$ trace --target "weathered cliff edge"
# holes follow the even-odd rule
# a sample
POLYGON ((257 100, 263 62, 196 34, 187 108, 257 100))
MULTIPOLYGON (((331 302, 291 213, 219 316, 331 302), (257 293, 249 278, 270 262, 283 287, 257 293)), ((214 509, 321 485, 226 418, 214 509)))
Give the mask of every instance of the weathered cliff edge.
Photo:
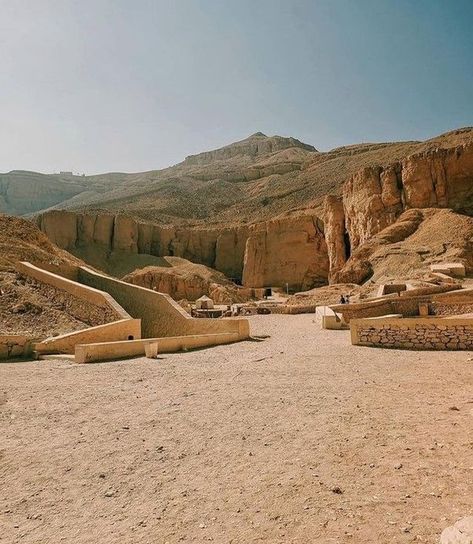
POLYGON ((227 277, 242 280, 243 285, 251 287, 262 287, 270 285, 287 285, 295 289, 306 289, 326 283, 328 272, 328 255, 321 222, 316 216, 290 217, 242 227, 206 229, 172 227, 139 222, 128 216, 105 214, 85 214, 63 211, 51 211, 38 217, 38 226, 55 244, 73 253, 81 247, 97 246, 106 251, 122 251, 160 256, 177 256, 208 266, 224 273, 227 277))
MULTIPOLYGON (((343 194, 340 198, 332 197, 325 198, 325 233, 330 261, 330 281, 335 282, 348 281, 344 270, 349 262, 349 267, 352 271, 354 267, 353 259, 357 258, 356 251, 384 229, 395 223, 403 212, 410 209, 437 208, 448 208, 462 214, 473 215, 473 143, 446 149, 441 148, 407 157, 401 161, 386 166, 364 168, 351 177, 343 186, 343 194)), ((360 272, 358 276, 349 275, 350 280, 358 283, 368 278, 360 272)))
POLYGON ((240 280, 247 287, 282 286, 305 290, 328 282, 342 282, 347 280, 345 271, 349 270, 349 281, 364 282, 369 276, 369 267, 360 262, 360 273, 354 277, 353 272, 360 252, 356 251, 385 228, 395 223, 404 211, 415 208, 449 208, 462 214, 473 215, 473 142, 454 147, 435 149, 412 155, 390 165, 363 168, 344 183, 342 196, 328 196, 325 201, 324 222, 314 215, 289 216, 247 226, 212 228, 173 227, 140 222, 126 215, 88 214, 60 211, 47 212, 37 219, 40 227, 56 245, 72 252, 77 248, 95 245, 109 251, 122 251, 160 256, 177 256, 214 268, 229 277, 240 280))

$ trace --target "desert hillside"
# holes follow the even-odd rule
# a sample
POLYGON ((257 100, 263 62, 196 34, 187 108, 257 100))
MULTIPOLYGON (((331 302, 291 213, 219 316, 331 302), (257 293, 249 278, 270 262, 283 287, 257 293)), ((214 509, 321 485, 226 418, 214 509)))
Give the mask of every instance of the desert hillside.
MULTIPOLYGON (((163 170, 133 174, 112 173, 98 176, 61 178, 56 176, 50 190, 58 199, 62 191, 53 189, 59 182, 69 189, 66 199, 57 203, 36 218, 39 227, 54 243, 93 265, 120 277, 147 266, 162 266, 162 257, 178 257, 217 270, 247 287, 288 286, 294 290, 306 290, 336 281, 356 281, 346 271, 361 266, 358 255, 367 253, 362 248, 384 229, 396 223, 405 211, 441 208, 452 210, 468 223, 473 212, 473 128, 462 128, 422 142, 364 143, 322 152, 296 139, 257 133, 243 140, 215 150, 188 157, 181 163, 163 170)), ((372 261, 364 261, 365 273, 353 274, 363 282, 375 273, 372 261)), ((49 184, 41 178, 41 183, 27 185, 40 191, 49 184)), ((425 268, 428 259, 411 260, 417 267, 425 268)), ((437 251, 431 254, 431 261, 446 257, 437 251)), ((468 270, 473 265, 467 255, 464 260, 468 270)), ((18 177, 16 191, 22 187, 18 177)), ((369 255, 377 254, 370 246, 369 255)), ((465 239, 457 242, 463 248, 465 239)))
POLYGON ((323 197, 328 194, 340 194, 343 183, 358 170, 368 166, 384 166, 416 153, 423 153, 441 148, 447 149, 465 144, 473 138, 471 127, 454 131, 423 142, 362 143, 322 152, 294 138, 272 137, 257 133, 243 140, 218 149, 187 157, 183 162, 166 169, 137 173, 111 173, 89 176, 49 175, 20 171, 0 175, 0 211, 16 215, 38 213, 49 208, 127 213, 141 220, 174 224, 233 224, 250 223, 305 210, 320 210, 323 197))
MULTIPOLYGON (((323 153, 292 138, 267 137, 260 133, 221 149, 189 157, 182 163, 165 171, 130 176, 124 187, 118 177, 114 178, 119 187, 102 195, 99 202, 87 204, 81 197, 67 210, 51 210, 37 217, 38 225, 58 246, 115 275, 123 275, 143 266, 161 266, 160 257, 178 257, 212 268, 248 287, 281 286, 296 290, 306 290, 337 281, 367 281, 373 275, 380 278, 389 275, 387 271, 377 274, 371 258, 377 254, 372 245, 365 251, 364 244, 379 242, 378 233, 400 221, 402 231, 405 211, 419 210, 418 217, 424 218, 423 209, 449 209, 468 226, 473 212, 473 130, 466 127, 423 142, 354 145, 323 153), (365 272, 352 272, 362 265, 365 272), (371 257, 359 260, 368 253, 371 257)), ((426 270, 428 263, 448 258, 449 253, 430 248, 423 258, 409 259, 405 263, 409 270, 426 270)), ((442 222, 431 222, 432 240, 446 240, 442 222)), ((458 230, 452 243, 466 248, 468 228, 458 230)), ((469 271, 473 265, 469 252, 464 251, 461 258, 469 271)), ((413 222, 412 236, 423 221, 413 222)))
POLYGON ((15 262, 25 260, 38 263, 61 265, 79 265, 84 263, 72 255, 56 246, 31 222, 21 218, 0 214, 0 334, 25 334, 32 338, 43 339, 47 337, 77 330, 97 324, 102 316, 92 315, 89 309, 84 310, 70 295, 34 281, 15 272, 15 262))
POLYGON ((98 179, 66 174, 48 174, 19 170, 15 170, 7 173, 0 173, 0 213, 20 216, 35 213, 58 204, 64 206, 86 196, 90 198, 100 198, 100 194, 112 188, 115 181, 113 175, 104 175, 98 179))
MULTIPOLYGON (((451 132, 424 142, 364 143, 322 152, 293 138, 270 137, 257 133, 244 140, 216 150, 188 157, 181 163, 165 170, 133 174, 122 178, 116 177, 113 189, 98 196, 83 194, 60 208, 94 211, 105 210, 117 213, 127 213, 138 219, 171 224, 195 225, 252 223, 275 218, 288 213, 303 213, 308 210, 321 210, 323 198, 328 194, 341 194, 343 182, 360 169, 370 166, 385 166, 411 155, 460 146, 473 140, 473 129, 467 128, 451 132)), ((94 176, 89 178, 94 185, 110 179, 106 176, 94 176)))
POLYGON ((64 264, 83 264, 81 261, 66 251, 57 247, 53 242, 30 221, 20 218, 6 215, 0 213, 0 272, 7 271, 11 273, 14 269, 15 262, 24 260, 41 263, 64 264))

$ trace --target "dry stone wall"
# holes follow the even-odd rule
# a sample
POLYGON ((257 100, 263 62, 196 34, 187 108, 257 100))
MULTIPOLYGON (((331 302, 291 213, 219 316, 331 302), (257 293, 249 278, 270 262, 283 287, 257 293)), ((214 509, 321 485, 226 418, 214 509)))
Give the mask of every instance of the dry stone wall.
POLYGON ((426 318, 406 319, 387 318, 379 319, 353 320, 350 324, 353 344, 378 347, 420 350, 473 350, 473 319, 426 318))
POLYGON ((452 303, 434 302, 429 305, 429 314, 436 315, 452 315, 473 314, 473 303, 452 303))

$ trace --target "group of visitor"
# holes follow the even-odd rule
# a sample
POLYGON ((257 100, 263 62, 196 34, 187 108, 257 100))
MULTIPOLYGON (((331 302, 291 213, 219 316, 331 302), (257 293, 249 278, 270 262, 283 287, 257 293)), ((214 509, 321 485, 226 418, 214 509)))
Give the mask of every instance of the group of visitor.
POLYGON ((350 302, 350 295, 341 295, 340 300, 340 304, 349 304, 350 302))

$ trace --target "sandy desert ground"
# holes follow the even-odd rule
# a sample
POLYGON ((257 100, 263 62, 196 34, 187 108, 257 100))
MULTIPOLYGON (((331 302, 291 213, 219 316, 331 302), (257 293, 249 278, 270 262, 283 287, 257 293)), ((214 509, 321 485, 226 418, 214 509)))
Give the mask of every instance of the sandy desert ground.
POLYGON ((6 363, 0 365, 0 543, 143 544, 186 543, 375 543, 438 542, 440 530, 473 511, 473 354, 389 351, 350 346, 347 331, 322 331, 312 315, 251 317, 252 333, 269 338, 194 352, 162 356, 159 360, 142 359, 78 366, 66 360, 6 363))

